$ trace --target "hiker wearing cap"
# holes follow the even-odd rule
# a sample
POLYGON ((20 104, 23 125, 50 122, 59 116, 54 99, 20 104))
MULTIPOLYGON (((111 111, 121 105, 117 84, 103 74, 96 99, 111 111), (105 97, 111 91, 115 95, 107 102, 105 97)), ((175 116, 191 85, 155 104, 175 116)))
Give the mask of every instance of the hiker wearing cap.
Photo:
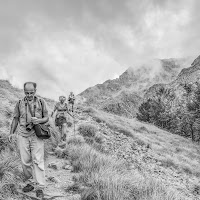
POLYGON ((35 189, 36 191, 36 196, 42 199, 44 195, 43 190, 45 186, 45 177, 44 154, 44 143, 43 139, 39 138, 36 134, 34 127, 35 126, 46 123, 49 119, 47 110, 46 103, 43 99, 36 96, 36 90, 37 84, 32 82, 26 82, 24 85, 24 89, 25 97, 17 102, 14 111, 14 117, 11 126, 10 134, 8 140, 9 138, 10 143, 18 125, 17 134, 17 141, 20 155, 22 164, 23 171, 25 176, 27 185, 21 190, 24 192, 29 192, 35 189), (34 113, 34 116, 31 114, 34 113))
POLYGON ((66 138, 67 124, 66 113, 67 113, 72 117, 73 117, 70 113, 68 109, 68 106, 66 102, 64 101, 66 101, 66 97, 64 96, 60 96, 59 98, 59 102, 55 105, 54 109, 51 115, 52 118, 53 116, 53 115, 56 111, 57 113, 56 112, 55 122, 55 126, 58 126, 61 133, 61 140, 65 140, 66 138))

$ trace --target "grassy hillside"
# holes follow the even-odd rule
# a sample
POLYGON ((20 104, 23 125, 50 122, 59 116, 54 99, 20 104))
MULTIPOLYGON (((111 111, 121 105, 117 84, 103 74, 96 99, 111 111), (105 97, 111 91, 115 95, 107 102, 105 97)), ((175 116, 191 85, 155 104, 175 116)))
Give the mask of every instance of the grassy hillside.
MULTIPOLYGON (((124 173, 128 172, 129 181, 125 175, 120 176, 120 185, 124 181, 134 185, 137 189, 142 190, 143 187, 152 191, 144 195, 141 194, 135 199, 196 199, 200 198, 198 195, 200 191, 200 186, 199 181, 200 173, 199 166, 200 162, 199 149, 199 145, 193 143, 189 140, 162 130, 152 125, 148 124, 142 123, 134 119, 129 119, 110 114, 91 108, 83 109, 82 120, 87 122, 87 124, 96 127, 96 133, 102 137, 101 149, 97 142, 93 142, 91 138, 85 137, 87 144, 91 145, 91 140, 93 149, 91 150, 92 154, 97 154, 96 157, 100 157, 100 164, 105 159, 111 160, 110 162, 111 168, 107 171, 112 170, 113 161, 115 167, 118 166, 118 162, 124 162, 128 168, 119 169, 124 173), (171 191, 172 196, 168 196, 164 191, 171 191), (137 181, 133 180, 135 175, 137 177, 137 181), (93 152, 98 150, 98 153, 93 152), (167 196, 162 196, 164 194, 167 196)), ((81 154, 79 162, 84 162, 79 165, 87 165, 83 159, 86 159, 82 152, 89 148, 84 145, 80 151, 80 147, 73 147, 73 152, 77 151, 81 154)), ((109 176, 105 172, 104 177, 109 176)), ((114 176, 114 171, 110 175, 114 176)), ((77 167, 77 161, 74 166, 77 167)), ((97 185, 100 178, 96 177, 98 180, 97 185)), ((118 182, 118 180, 113 180, 114 182, 118 182)), ((113 199, 122 199, 122 197, 113 199)), ((104 198, 108 200, 113 198, 104 198)), ((97 192, 104 192, 102 191, 94 191, 97 192)), ((83 125, 79 122, 81 127, 83 125)), ((83 132, 81 129, 79 133, 83 132)), ((96 159, 94 158, 87 158, 90 159, 96 159)), ((73 158, 74 154, 71 155, 73 158)), ((93 179, 94 177, 89 177, 93 179)))

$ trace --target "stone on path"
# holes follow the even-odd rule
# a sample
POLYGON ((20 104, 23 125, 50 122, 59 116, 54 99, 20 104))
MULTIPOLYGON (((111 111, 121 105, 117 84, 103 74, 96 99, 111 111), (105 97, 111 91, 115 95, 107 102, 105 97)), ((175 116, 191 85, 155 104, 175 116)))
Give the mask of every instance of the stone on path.
POLYGON ((57 170, 58 168, 56 164, 54 163, 49 163, 48 166, 48 168, 51 168, 57 170))

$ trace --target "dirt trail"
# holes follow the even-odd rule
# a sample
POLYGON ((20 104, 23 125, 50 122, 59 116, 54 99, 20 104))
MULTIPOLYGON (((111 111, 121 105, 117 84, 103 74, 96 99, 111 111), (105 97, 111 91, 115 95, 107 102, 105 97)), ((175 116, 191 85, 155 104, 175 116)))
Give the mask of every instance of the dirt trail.
MULTIPOLYGON (((44 192, 49 195, 51 196, 55 196, 60 195, 65 197, 57 197, 54 199, 59 200, 76 200, 80 199, 80 195, 67 192, 66 191, 67 187, 73 184, 73 179, 72 181, 73 174, 70 169, 64 169, 63 166, 65 166, 67 161, 66 159, 58 158, 54 155, 49 155, 45 164, 46 174, 46 187, 44 192), (53 165, 52 167, 49 167, 49 165, 53 165), (58 169, 55 169, 54 165, 58 169)), ((67 138, 73 137, 74 136, 73 123, 72 126, 69 128, 68 126, 67 134, 67 138)))
POLYGON ((76 200, 80 199, 80 196, 77 194, 67 193, 65 190, 67 187, 73 184, 72 177, 73 177, 73 173, 71 173, 71 170, 68 170, 61 168, 65 165, 66 161, 67 160, 57 158, 54 156, 49 156, 46 162, 46 187, 44 193, 45 193, 51 196, 58 196, 60 195, 65 197, 57 197, 54 199, 59 200, 76 200), (47 167, 50 164, 52 163, 56 165, 57 169, 47 167))

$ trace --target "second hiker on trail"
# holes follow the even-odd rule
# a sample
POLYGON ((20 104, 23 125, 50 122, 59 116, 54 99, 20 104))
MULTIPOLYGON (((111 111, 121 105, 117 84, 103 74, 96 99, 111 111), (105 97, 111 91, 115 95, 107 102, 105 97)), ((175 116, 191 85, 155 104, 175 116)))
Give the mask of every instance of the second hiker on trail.
POLYGON ((53 116, 54 112, 56 112, 57 111, 55 119, 55 126, 58 126, 61 133, 61 140, 65 140, 66 138, 67 124, 67 120, 66 113, 70 115, 73 119, 73 117, 70 113, 68 109, 68 106, 66 102, 64 101, 66 101, 66 97, 64 96, 60 96, 59 98, 59 102, 56 104, 52 113, 51 116, 53 116))

